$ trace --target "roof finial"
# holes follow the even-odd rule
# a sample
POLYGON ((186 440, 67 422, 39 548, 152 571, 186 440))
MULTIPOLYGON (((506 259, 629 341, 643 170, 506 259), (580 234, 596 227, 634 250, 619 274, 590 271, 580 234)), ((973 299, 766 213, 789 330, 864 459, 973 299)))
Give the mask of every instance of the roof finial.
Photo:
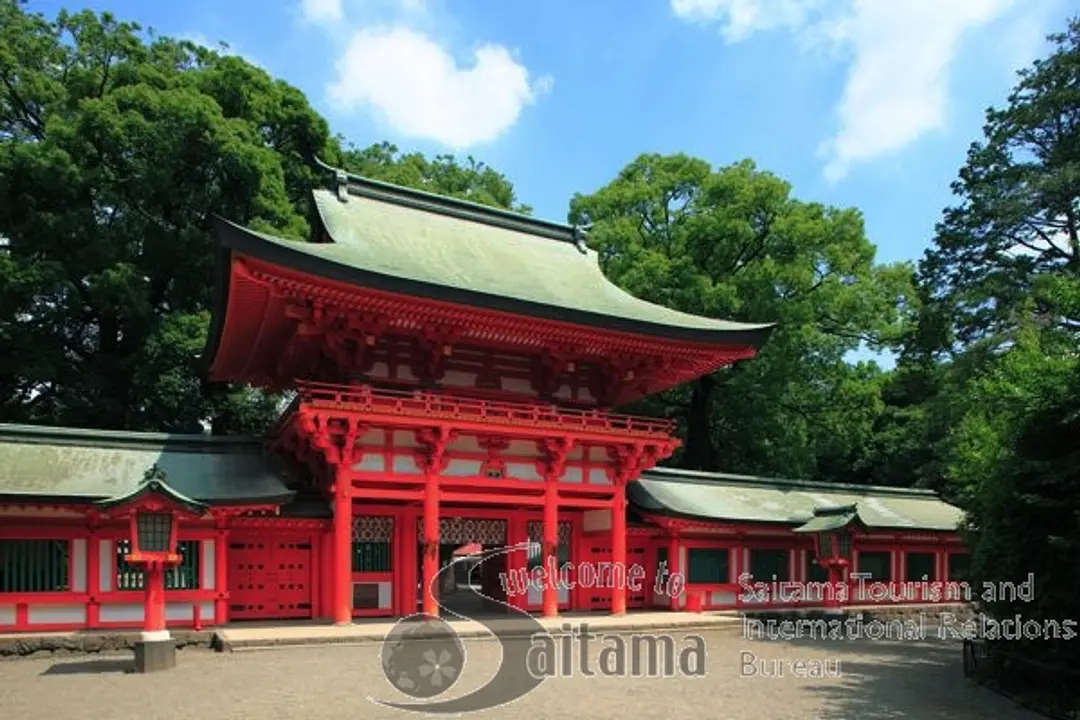
POLYGON ((579 251, 583 254, 587 253, 586 235, 592 227, 592 223, 587 223, 589 224, 581 225, 577 224, 573 225, 573 237, 575 245, 579 251))
POLYGON ((146 470, 144 474, 144 483, 149 483, 155 481, 161 482, 166 481, 167 477, 165 471, 160 466, 155 463, 146 470))
POLYGON ((348 202, 348 176, 346 172, 342 170, 337 170, 335 173, 335 179, 337 198, 343 203, 348 202))

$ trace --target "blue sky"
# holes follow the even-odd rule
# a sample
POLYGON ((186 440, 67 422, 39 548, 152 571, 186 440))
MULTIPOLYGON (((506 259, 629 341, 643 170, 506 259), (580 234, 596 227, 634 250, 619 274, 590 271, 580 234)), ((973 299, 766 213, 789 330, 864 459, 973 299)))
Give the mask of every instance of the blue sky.
POLYGON ((207 42, 225 41, 238 53, 302 89, 335 130, 359 145, 390 139, 404 149, 470 154, 507 174, 539 216, 563 220, 571 194, 596 190, 641 152, 687 152, 719 165, 746 158, 792 182, 798 198, 861 208, 882 261, 916 260, 927 245, 969 143, 979 137, 985 106, 1003 103, 1017 71, 1046 50, 1044 35, 1062 29, 1075 0, 618 0, 515 2, 503 0, 301 0, 162 3, 137 0, 80 3, 30 1, 29 8, 51 15, 61 7, 103 9, 166 34, 207 42))

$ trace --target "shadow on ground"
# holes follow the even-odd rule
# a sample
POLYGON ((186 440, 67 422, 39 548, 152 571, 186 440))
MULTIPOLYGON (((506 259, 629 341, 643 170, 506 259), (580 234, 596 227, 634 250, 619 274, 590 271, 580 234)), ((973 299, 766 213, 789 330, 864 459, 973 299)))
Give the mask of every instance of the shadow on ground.
POLYGON ((44 676, 67 675, 84 675, 121 674, 133 672, 133 659, 117 659, 100 659, 70 662, 61 662, 51 665, 40 674, 44 676))
POLYGON ((993 718, 1028 718, 1036 720, 1042 717, 1024 709, 1012 701, 972 682, 963 676, 962 649, 960 642, 930 641, 858 641, 832 642, 818 641, 791 641, 791 646, 803 646, 826 652, 841 663, 842 682, 807 684, 806 691, 820 697, 823 706, 816 720, 890 720, 927 717, 930 709, 935 720, 961 720, 975 716, 993 718))

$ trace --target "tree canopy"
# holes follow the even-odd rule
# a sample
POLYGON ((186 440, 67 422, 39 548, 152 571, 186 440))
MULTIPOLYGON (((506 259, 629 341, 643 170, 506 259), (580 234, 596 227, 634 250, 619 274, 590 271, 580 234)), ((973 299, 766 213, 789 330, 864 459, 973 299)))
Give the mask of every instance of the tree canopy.
POLYGON ((418 154, 402 154, 388 144, 345 149, 299 90, 239 58, 180 41, 151 35, 108 14, 60 12, 53 20, 26 12, 13 0, 0 0, 0 345, 0 420, 136 430, 197 431, 210 419, 216 432, 259 432, 274 415, 276 399, 250 389, 207 385, 199 355, 207 337, 215 244, 211 224, 213 215, 292 239, 307 237, 310 190, 318 181, 315 157, 385 180, 504 207, 522 209, 507 178, 471 158, 463 163, 447 155, 429 161, 418 154))
MULTIPOLYGON (((973 553, 972 578, 976 583, 1018 583, 1034 576, 1035 601, 1023 604, 1009 600, 987 603, 987 611, 1006 617, 1059 621, 1074 618, 1080 583, 1075 562, 1080 536, 1080 284, 1080 20, 1071 20, 1065 33, 1053 36, 1053 52, 1023 71, 1004 108, 988 110, 983 140, 973 145, 953 187, 958 202, 946 211, 918 272, 920 308, 904 344, 897 375, 913 383, 899 398, 913 417, 906 456, 967 511, 968 544, 973 553)), ((1025 657, 1075 666, 1080 660, 1076 644, 1045 639, 1018 643, 1025 657)))
POLYGON ((903 310, 912 291, 910 266, 877 264, 859 212, 796 200, 786 182, 746 161, 714 170, 706 161, 682 155, 642 155, 622 170, 612 182, 591 195, 576 195, 571 204, 571 221, 591 224, 590 241, 610 279, 639 297, 687 312, 751 322, 776 322, 778 328, 756 358, 645 402, 640 410, 679 418, 687 443, 676 461, 691 468, 801 477, 822 476, 850 480, 863 469, 876 415, 880 412, 881 370, 874 364, 849 365, 845 357, 862 346, 885 347, 900 335, 903 310))

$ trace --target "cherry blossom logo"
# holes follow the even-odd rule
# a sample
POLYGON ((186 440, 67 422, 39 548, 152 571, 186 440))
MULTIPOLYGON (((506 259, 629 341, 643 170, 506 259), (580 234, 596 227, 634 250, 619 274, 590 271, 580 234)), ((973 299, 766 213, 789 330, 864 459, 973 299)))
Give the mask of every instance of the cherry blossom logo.
MULTIPOLYGON (((521 641, 548 634, 545 628, 527 612, 480 592, 472 586, 465 586, 462 591, 473 593, 488 603, 506 607, 507 615, 495 618, 467 617, 438 603, 441 611, 485 627, 501 646, 501 659, 498 669, 485 685, 464 695, 444 700, 435 699, 452 689, 466 669, 466 652, 461 639, 451 625, 441 618, 423 614, 417 614, 400 619, 383 640, 380 656, 383 671, 389 683, 399 692, 419 702, 388 701, 370 698, 374 703, 397 709, 432 714, 458 714, 500 707, 521 698, 539 686, 547 678, 530 671, 529 660, 530 643, 521 641)), ((478 565, 495 556, 521 550, 529 551, 529 543, 482 552, 478 565)), ((455 564, 463 558, 442 567, 433 580, 433 589, 438 587, 443 573, 453 573, 455 564)))

